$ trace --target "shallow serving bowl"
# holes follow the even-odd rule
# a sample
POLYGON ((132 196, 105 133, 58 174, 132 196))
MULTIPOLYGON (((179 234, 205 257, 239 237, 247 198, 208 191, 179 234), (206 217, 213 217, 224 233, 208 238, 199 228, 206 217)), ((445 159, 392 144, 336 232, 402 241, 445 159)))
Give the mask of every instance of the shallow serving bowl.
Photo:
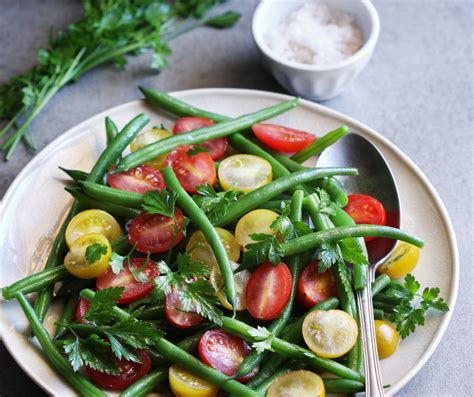
MULTIPOLYGON (((451 309, 444 315, 428 315, 425 325, 401 343, 396 353, 381 363, 384 384, 391 384, 386 394, 393 397, 424 365, 440 342, 453 312, 458 288, 459 270, 457 245, 451 222, 444 206, 430 182, 411 160, 384 137, 368 127, 340 113, 308 101, 301 101, 298 108, 274 118, 273 122, 321 134, 345 124, 353 131, 369 139, 382 153, 391 167, 399 188, 404 217, 404 229, 426 241, 419 263, 413 273, 423 286, 438 286, 451 309)), ((133 101, 106 111, 87 120, 63 134, 38 154, 17 177, 3 198, 0 208, 0 255, 1 261, 0 286, 5 286, 42 268, 56 233, 71 203, 71 198, 64 190, 64 174, 57 166, 89 171, 105 146, 104 118, 109 115, 120 128, 139 113, 146 113, 151 119, 150 126, 163 124, 169 129, 174 121, 170 116, 151 108, 143 101, 133 101)), ((0 302, 0 332, 6 347, 25 372, 51 395, 69 397, 76 394, 46 360, 37 344, 29 339, 28 323, 16 301, 0 302)), ((228 89, 198 89, 173 93, 176 97, 198 107, 233 117, 276 104, 289 98, 284 95, 261 91, 228 89)), ((54 306, 47 314, 47 326, 51 330, 58 313, 54 306)), ((112 396, 118 396, 113 392, 108 393, 112 396)))
POLYGON ((255 11, 252 23, 252 32, 263 62, 266 68, 271 72, 278 82, 290 92, 310 100, 321 101, 329 99, 338 95, 355 79, 368 63, 374 51, 380 30, 380 22, 378 14, 370 0, 333 0, 329 1, 315 0, 310 1, 325 3, 332 9, 352 15, 362 32, 364 39, 364 44, 356 53, 343 61, 332 65, 317 66, 289 61, 276 56, 266 43, 264 37, 290 13, 304 4, 309 0, 262 0, 255 11))

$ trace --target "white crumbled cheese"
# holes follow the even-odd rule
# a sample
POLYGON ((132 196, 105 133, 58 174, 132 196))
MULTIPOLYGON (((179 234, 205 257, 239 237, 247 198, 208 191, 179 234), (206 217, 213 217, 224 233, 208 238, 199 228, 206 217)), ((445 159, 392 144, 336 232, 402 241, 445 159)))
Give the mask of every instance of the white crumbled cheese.
POLYGON ((332 10, 325 4, 312 2, 308 2, 285 17, 272 32, 268 32, 264 39, 269 48, 279 57, 286 60, 305 64, 326 65, 334 64, 344 60, 359 50, 363 44, 363 36, 361 31, 354 22, 353 16, 332 10))

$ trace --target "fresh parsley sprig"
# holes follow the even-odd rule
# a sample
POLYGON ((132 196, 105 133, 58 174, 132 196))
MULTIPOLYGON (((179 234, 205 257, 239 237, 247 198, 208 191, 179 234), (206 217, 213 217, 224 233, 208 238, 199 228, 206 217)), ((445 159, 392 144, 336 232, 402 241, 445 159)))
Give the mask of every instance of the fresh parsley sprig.
POLYGON ((162 191, 154 190, 148 191, 144 194, 142 206, 143 210, 150 214, 156 214, 165 216, 170 218, 175 219, 175 207, 177 199, 177 195, 174 191, 170 191, 167 189, 163 189, 162 191))
POLYGON ((217 223, 219 219, 225 215, 230 204, 237 201, 238 193, 232 190, 224 192, 217 193, 210 184, 206 184, 195 187, 198 194, 193 196, 193 199, 196 203, 204 212, 212 223, 213 224, 217 223))
POLYGON ((106 245, 97 243, 98 244, 94 244, 87 246, 85 253, 85 255, 86 263, 90 265, 100 260, 100 259, 103 255, 107 254, 108 249, 106 245))
POLYGON ((419 291, 421 286, 412 274, 408 274, 405 278, 403 284, 392 284, 382 292, 388 297, 394 299, 397 303, 394 308, 394 312, 389 315, 389 319, 395 324, 398 332, 403 339, 407 338, 410 334, 414 332, 417 326, 423 326, 425 323, 425 317, 427 312, 432 309, 442 312, 447 312, 449 308, 445 301, 439 295, 440 291, 439 288, 424 288, 420 295, 419 291))

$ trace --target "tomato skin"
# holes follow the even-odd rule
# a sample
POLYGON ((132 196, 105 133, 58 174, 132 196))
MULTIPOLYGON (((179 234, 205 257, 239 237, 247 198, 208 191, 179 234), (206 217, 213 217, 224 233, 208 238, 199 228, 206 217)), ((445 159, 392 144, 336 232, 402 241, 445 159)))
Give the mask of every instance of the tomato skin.
POLYGON ((292 278, 289 270, 286 264, 282 262, 275 266, 269 262, 265 262, 257 268, 248 281, 245 291, 245 297, 249 313, 256 319, 266 321, 271 320, 279 316, 279 315, 289 301, 292 287, 292 278))
POLYGON ((88 321, 83 319, 84 316, 90 306, 90 302, 85 299, 86 298, 81 297, 79 300, 76 310, 75 315, 76 321, 80 323, 88 323, 88 321))
MULTIPOLYGON (((198 347, 198 353, 201 361, 228 376, 233 376, 236 372, 240 364, 246 356, 250 353, 252 349, 245 341, 238 337, 227 333, 220 329, 206 331, 200 339, 198 347)), ((241 378, 235 379, 243 384, 248 381, 258 373, 258 366, 252 371, 241 378)))
POLYGON ((300 130, 290 128, 274 124, 264 123, 259 124, 252 125, 252 130, 260 142, 275 150, 286 153, 292 153, 303 149, 313 142, 316 138, 316 136, 310 133, 300 130))
POLYGON ((163 190, 166 186, 161 172, 153 168, 146 165, 141 165, 125 172, 115 173, 111 173, 107 175, 107 183, 113 188, 143 194, 149 190, 163 190))
MULTIPOLYGON (((348 204, 344 209, 347 214, 350 215, 356 224, 373 224, 382 226, 386 225, 386 212, 382 204, 378 200, 371 196, 362 194, 352 194, 348 196, 348 204)), ((369 236, 364 238, 367 243, 375 239, 375 237, 369 236)))
POLYGON ((172 167, 182 187, 189 193, 193 194, 197 193, 196 188, 198 186, 208 183, 212 186, 214 186, 216 182, 216 172, 213 160, 209 153, 205 152, 198 153, 192 156, 188 156, 187 152, 191 150, 192 146, 188 145, 184 145, 178 147, 171 152, 166 159, 165 164, 172 167))
POLYGON ((87 373, 93 382, 102 387, 113 390, 122 390, 126 388, 148 373, 151 368, 151 360, 148 354, 143 350, 137 350, 141 360, 141 363, 137 363, 123 359, 119 361, 115 356, 110 358, 116 363, 120 373, 117 375, 112 375, 97 371, 89 367, 85 367, 87 373))
POLYGON ((377 270, 380 273, 387 274, 391 278, 402 278, 412 271, 417 265, 420 255, 420 249, 417 247, 405 242, 399 241, 395 249, 389 257, 377 270))
POLYGON ((174 214, 176 218, 178 230, 173 242, 173 232, 176 225, 173 219, 162 215, 154 214, 149 214, 144 212, 139 215, 131 222, 128 233, 130 242, 134 247, 136 244, 136 250, 143 253, 159 253, 166 252, 171 246, 172 241, 175 247, 184 237, 182 229, 183 219, 182 212, 176 207, 174 214))
POLYGON ((195 313, 189 312, 185 312, 182 305, 180 301, 179 293, 173 289, 170 294, 166 295, 165 310, 165 314, 166 318, 170 324, 178 328, 185 329, 198 325, 204 321, 203 317, 195 313))
MULTIPOLYGON (((148 277, 148 281, 141 283, 135 280, 129 269, 127 260, 124 260, 123 265, 124 269, 118 274, 115 274, 110 267, 102 276, 101 276, 96 279, 96 286, 97 290, 113 287, 123 287, 125 288, 120 298, 117 302, 120 304, 127 304, 133 302, 146 296, 153 290, 153 279, 160 275, 155 262, 150 259, 143 273, 148 277)), ((144 265, 146 258, 132 258, 130 261, 130 265, 133 269, 137 269, 144 265)))
MULTIPOLYGON (((173 134, 180 134, 192 131, 201 128, 215 124, 212 120, 206 118, 200 117, 182 117, 176 121, 173 127, 173 134)), ((227 149, 228 145, 228 141, 226 137, 222 137, 203 142, 198 145, 208 150, 213 160, 218 160, 223 157, 227 149)))
POLYGON ((297 297, 298 301, 307 309, 309 309, 321 302, 333 296, 337 296, 337 292, 331 271, 329 269, 322 273, 318 273, 318 267, 316 262, 311 262, 302 270, 298 280, 297 297))

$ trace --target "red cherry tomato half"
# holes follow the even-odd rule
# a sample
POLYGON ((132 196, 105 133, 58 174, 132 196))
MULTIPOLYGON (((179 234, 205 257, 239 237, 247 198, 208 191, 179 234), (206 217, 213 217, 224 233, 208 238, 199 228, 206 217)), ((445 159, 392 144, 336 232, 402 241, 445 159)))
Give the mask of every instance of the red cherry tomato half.
POLYGON ((195 326, 203 322, 204 318, 199 315, 195 313, 185 311, 180 299, 179 292, 173 289, 170 294, 166 295, 165 311, 165 315, 169 323, 176 327, 186 329, 195 326))
MULTIPOLYGON (((371 196, 362 194, 353 194, 348 196, 348 203, 344 210, 349 214, 356 224, 365 224, 386 225, 386 212, 382 204, 378 200, 371 196)), ((370 236, 365 238, 366 243, 375 239, 376 238, 370 236)))
POLYGON ((298 282, 297 297, 299 301, 305 308, 309 309, 322 301, 334 296, 337 296, 337 293, 333 278, 330 269, 322 273, 318 273, 317 262, 312 262, 303 269, 299 277, 298 282))
POLYGON ((149 190, 161 190, 165 188, 165 184, 161 172, 151 167, 145 165, 141 165, 128 171, 114 174, 107 174, 107 181, 110 186, 117 189, 143 194, 149 190))
POLYGON ((193 148, 191 147, 193 146, 185 145, 178 147, 171 152, 166 159, 165 164, 171 166, 183 188, 189 193, 193 194, 197 193, 196 187, 207 183, 213 186, 216 181, 216 172, 212 158, 208 152, 201 152, 191 156, 186 153, 193 148))
MULTIPOLYGON (((173 134, 179 134, 187 132, 204 127, 209 126, 215 123, 211 120, 206 118, 200 117, 182 117, 175 122, 173 129, 173 134)), ((222 137, 200 143, 199 146, 200 146, 208 150, 213 160, 217 160, 221 158, 225 153, 228 146, 228 142, 226 137, 222 137)))
MULTIPOLYGON (((215 330, 210 330, 204 333, 199 342, 198 349, 198 353, 201 361, 228 376, 233 376, 236 372, 240 364, 251 351, 250 347, 243 339, 227 333, 219 329, 215 330)), ((252 378, 259 371, 257 366, 253 371, 241 378, 238 378, 237 381, 244 383, 252 378)))
POLYGON ((258 139, 262 143, 275 150, 288 153, 295 152, 303 149, 315 140, 316 136, 310 133, 303 131, 285 127, 279 125, 263 123, 264 124, 256 124, 252 126, 252 130, 258 139))
MULTIPOLYGON (((124 260, 123 265, 124 269, 117 274, 114 273, 111 268, 110 268, 102 275, 96 279, 96 286, 97 290, 113 287, 125 287, 120 299, 116 302, 120 304, 127 304, 147 296, 153 290, 153 279, 159 275, 156 264, 150 259, 143 272, 149 280, 144 282, 137 282, 130 271, 128 261, 124 260)), ((145 263, 147 258, 132 258, 130 261, 130 266, 134 269, 140 269, 145 263)))
POLYGON ((135 246, 137 251, 145 253, 160 253, 165 252, 170 248, 172 243, 176 246, 184 237, 182 232, 183 216, 181 211, 176 207, 174 214, 177 221, 177 226, 173 219, 162 215, 154 214, 149 214, 144 212, 139 215, 131 222, 128 233, 130 243, 135 246), (174 237, 175 228, 178 228, 178 231, 174 237))
POLYGON ((115 356, 111 358, 115 363, 119 371, 118 375, 111 375, 86 367, 86 372, 93 382, 102 387, 114 390, 122 390, 126 388, 148 373, 151 367, 151 360, 148 354, 143 350, 136 350, 140 357, 141 363, 137 363, 132 361, 128 361, 124 359, 118 360, 115 356))
POLYGON ((276 267, 269 262, 265 262, 257 268, 248 281, 245 291, 245 295, 248 311, 255 319, 267 321, 276 318, 281 312, 288 302, 290 298, 292 286, 292 280, 290 272, 285 263, 280 262, 276 267))
POLYGON ((76 320, 77 321, 81 323, 86 323, 89 321, 83 319, 84 316, 90 306, 90 302, 85 299, 81 297, 79 300, 76 310, 75 314, 76 320))

